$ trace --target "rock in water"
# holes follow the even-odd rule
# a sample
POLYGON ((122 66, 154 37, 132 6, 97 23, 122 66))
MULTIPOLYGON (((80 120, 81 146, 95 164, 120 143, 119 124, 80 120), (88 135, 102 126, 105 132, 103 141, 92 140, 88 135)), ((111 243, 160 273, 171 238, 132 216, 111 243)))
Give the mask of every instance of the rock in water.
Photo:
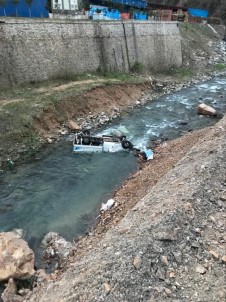
POLYGON ((25 279, 32 276, 35 273, 34 268, 34 254, 32 250, 28 246, 27 242, 20 238, 20 235, 12 232, 7 232, 5 233, 0 233, 0 281, 4 281, 10 278, 21 279, 25 279))
POLYGON ((198 114, 202 115, 217 116, 217 112, 214 108, 203 103, 201 104, 199 104, 197 108, 198 114))
POLYGON ((58 259, 61 260, 65 260, 71 251, 72 249, 72 243, 67 241, 59 234, 55 232, 48 232, 50 233, 46 234, 42 241, 42 245, 46 247, 45 254, 46 258, 53 258, 57 256, 58 259))

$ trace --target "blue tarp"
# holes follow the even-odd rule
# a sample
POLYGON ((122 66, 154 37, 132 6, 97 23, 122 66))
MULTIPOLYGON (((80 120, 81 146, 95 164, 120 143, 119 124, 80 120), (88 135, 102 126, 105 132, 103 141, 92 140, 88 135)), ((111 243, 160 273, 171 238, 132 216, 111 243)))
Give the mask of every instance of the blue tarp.
POLYGON ((188 13, 193 17, 209 18, 208 17, 208 11, 206 10, 192 8, 188 8, 188 13))
MULTIPOLYGON (((120 12, 118 10, 114 9, 109 9, 108 7, 100 6, 90 5, 90 16, 94 16, 95 13, 96 15, 97 10, 100 11, 100 15, 101 13, 103 17, 108 17, 106 18, 117 20, 121 19, 120 12)), ((96 18, 94 19, 99 19, 97 18, 96 18)), ((101 19, 101 16, 100 17, 101 19)))
POLYGON ((110 10, 112 11, 107 11, 105 15, 107 17, 115 20, 119 20, 121 18, 120 13, 120 12, 114 9, 110 10))
MULTIPOLYGON (((20 0, 18 4, 14 6, 11 0, 6 0, 6 5, 4 6, 0 5, 0 16, 9 16, 16 17, 14 16, 23 17, 30 17, 29 7, 26 2, 25 0, 20 0)), ((45 7, 47 2, 46 0, 33 0, 33 1, 30 7, 31 15, 31 17, 48 17, 48 12, 45 7)))
POLYGON ((137 20, 147 20, 148 18, 147 14, 143 12, 134 12, 134 14, 133 18, 137 20))

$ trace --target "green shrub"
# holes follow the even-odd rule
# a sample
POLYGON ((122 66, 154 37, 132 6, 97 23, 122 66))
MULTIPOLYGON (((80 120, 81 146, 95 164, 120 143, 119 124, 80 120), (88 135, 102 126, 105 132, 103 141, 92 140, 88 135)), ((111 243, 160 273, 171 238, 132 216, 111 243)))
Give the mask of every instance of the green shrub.
POLYGON ((131 68, 131 72, 140 74, 144 72, 145 70, 145 66, 141 63, 137 61, 136 61, 132 67, 131 68))
POLYGON ((166 70, 163 74, 171 76, 174 76, 178 78, 187 78, 192 77, 196 75, 196 70, 194 68, 186 67, 183 67, 179 68, 172 68, 168 70, 166 70))
POLYGON ((221 63, 217 63, 219 64, 216 64, 213 66, 216 71, 222 71, 226 69, 226 64, 221 63))

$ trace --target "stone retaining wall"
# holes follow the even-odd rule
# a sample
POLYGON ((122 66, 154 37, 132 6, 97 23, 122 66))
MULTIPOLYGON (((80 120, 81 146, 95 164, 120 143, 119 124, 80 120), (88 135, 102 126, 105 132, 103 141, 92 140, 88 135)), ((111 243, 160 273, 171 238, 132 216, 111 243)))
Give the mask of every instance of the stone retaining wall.
POLYGON ((81 74, 85 72, 106 71, 128 72, 136 62, 142 63, 148 69, 159 71, 175 66, 180 66, 182 62, 181 46, 179 29, 177 23, 171 22, 132 21, 102 22, 81 21, 77 22, 43 22, 22 22, 0 23, 0 87, 12 84, 44 80, 51 78, 68 77, 74 74, 81 74))

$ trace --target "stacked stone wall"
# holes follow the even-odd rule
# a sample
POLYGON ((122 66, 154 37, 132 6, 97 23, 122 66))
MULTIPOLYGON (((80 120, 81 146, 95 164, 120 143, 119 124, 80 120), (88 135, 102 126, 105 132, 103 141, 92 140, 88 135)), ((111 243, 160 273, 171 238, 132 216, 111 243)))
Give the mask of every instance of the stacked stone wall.
POLYGON ((85 72, 106 71, 128 72, 133 67, 136 62, 142 63, 148 69, 158 71, 172 67, 181 65, 182 61, 181 47, 179 30, 176 23, 172 22, 165 23, 161 22, 142 21, 110 22, 57 22, 34 22, 0 23, 0 87, 20 83, 40 81, 52 78, 64 77, 68 77, 74 74, 81 74, 85 72))

